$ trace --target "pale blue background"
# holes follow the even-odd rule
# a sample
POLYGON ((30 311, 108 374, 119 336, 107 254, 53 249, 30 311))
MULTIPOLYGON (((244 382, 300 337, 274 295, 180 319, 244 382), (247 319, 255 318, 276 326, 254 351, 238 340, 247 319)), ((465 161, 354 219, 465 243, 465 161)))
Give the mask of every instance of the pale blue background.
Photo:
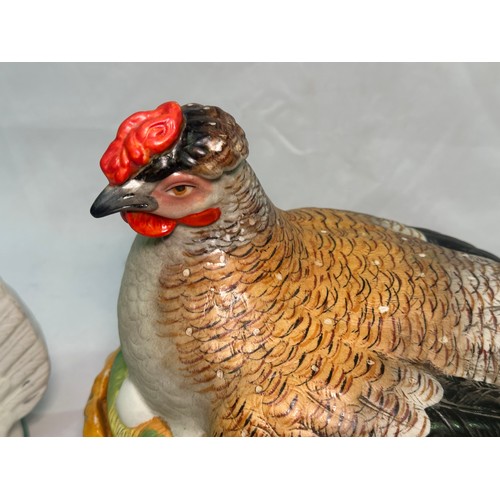
POLYGON ((153 108, 167 100, 218 105, 233 115, 245 130, 250 144, 250 161, 271 198, 281 208, 308 206, 336 207, 365 212, 445 232, 500 255, 500 64, 56 64, 0 64, 0 276, 22 296, 40 323, 51 355, 52 371, 48 392, 29 420, 32 435, 59 436, 81 436, 83 409, 93 381, 108 354, 117 347, 116 302, 123 266, 134 235, 118 215, 96 221, 89 214, 89 206, 106 183, 97 163, 124 118, 135 111, 153 108))

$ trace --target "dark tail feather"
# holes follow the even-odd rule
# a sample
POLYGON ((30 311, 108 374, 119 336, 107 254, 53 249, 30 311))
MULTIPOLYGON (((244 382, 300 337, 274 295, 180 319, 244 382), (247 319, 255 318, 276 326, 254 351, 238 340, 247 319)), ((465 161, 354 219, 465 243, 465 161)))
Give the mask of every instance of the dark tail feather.
POLYGON ((425 236, 428 242, 434 244, 450 249, 490 259, 497 262, 500 262, 500 258, 489 252, 480 249, 470 244, 458 239, 427 229, 414 227, 425 236))
POLYGON ((500 387, 486 383, 451 377, 437 377, 444 389, 444 397, 439 403, 427 409, 426 411, 431 421, 431 431, 429 436, 434 437, 500 437, 500 387))

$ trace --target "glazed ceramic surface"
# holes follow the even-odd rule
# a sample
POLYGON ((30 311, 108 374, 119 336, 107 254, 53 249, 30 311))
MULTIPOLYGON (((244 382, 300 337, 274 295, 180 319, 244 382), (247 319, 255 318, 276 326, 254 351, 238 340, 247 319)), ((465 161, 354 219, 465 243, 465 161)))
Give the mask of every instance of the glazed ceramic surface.
POLYGON ((216 107, 168 102, 154 110, 136 113, 123 122, 100 164, 109 182, 90 210, 96 218, 118 212, 137 234, 123 276, 118 309, 121 351, 99 380, 106 381, 100 397, 90 399, 90 419, 100 414, 101 434, 121 435, 228 436, 375 436, 500 435, 500 261, 496 256, 448 236, 369 215, 331 209, 309 208, 283 211, 273 206, 246 160, 249 148, 243 131, 229 114, 216 107), (163 431, 153 431, 147 426, 161 420, 163 431))
POLYGON ((50 370, 47 349, 39 327, 26 308, 11 289, 0 280, 0 436, 21 436, 24 432, 20 420, 30 412, 41 399, 46 389, 50 370))

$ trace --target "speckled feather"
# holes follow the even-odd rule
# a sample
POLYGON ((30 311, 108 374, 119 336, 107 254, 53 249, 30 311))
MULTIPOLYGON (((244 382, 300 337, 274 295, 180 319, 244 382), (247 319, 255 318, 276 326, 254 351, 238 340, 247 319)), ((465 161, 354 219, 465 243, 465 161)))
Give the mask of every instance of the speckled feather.
POLYGON ((264 436, 420 436, 429 434, 431 424, 425 409, 441 401, 444 390, 436 377, 446 375, 499 385, 500 264, 489 259, 452 250, 426 242, 423 232, 399 224, 365 215, 329 209, 302 209, 285 212, 273 207, 246 162, 234 171, 223 175, 233 177, 228 185, 228 204, 225 217, 212 226, 201 228, 180 228, 166 240, 152 241, 139 237, 129 259, 121 293, 120 308, 122 349, 132 378, 142 389, 146 401, 168 420, 165 408, 170 405, 185 414, 195 399, 203 417, 195 417, 206 435, 264 436), (169 383, 185 387, 194 399, 169 398, 169 383))

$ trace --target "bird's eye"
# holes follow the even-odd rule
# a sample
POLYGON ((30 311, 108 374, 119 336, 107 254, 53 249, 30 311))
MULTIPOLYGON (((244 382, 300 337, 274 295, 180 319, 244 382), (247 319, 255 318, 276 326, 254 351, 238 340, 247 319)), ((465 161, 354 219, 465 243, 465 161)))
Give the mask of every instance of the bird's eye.
POLYGON ((191 187, 193 186, 183 185, 178 185, 173 187, 168 191, 173 195, 178 197, 185 196, 191 192, 193 188, 191 187))

